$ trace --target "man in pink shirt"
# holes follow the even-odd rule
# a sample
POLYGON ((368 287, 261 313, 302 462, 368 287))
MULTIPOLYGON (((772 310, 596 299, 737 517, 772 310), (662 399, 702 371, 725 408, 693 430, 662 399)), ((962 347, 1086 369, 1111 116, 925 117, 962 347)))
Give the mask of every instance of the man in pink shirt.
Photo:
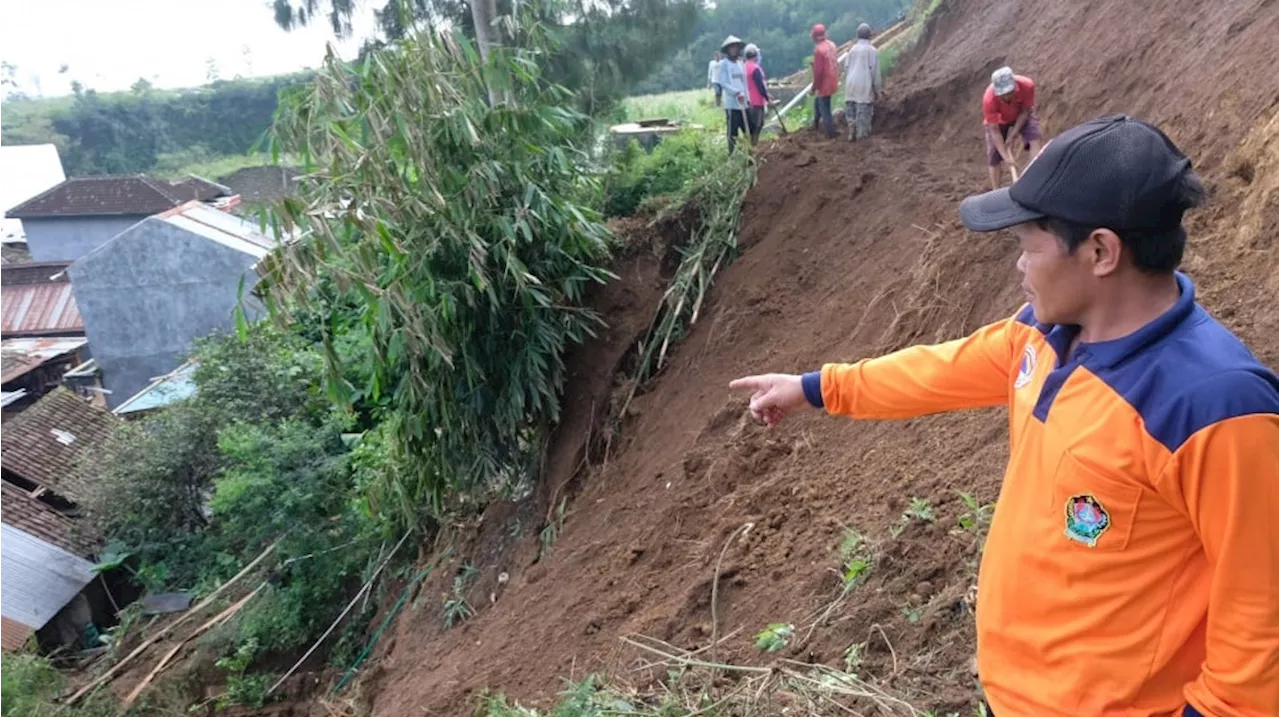
POLYGON ((831 105, 832 97, 838 89, 839 81, 837 65, 837 46, 827 38, 825 28, 822 24, 815 24, 810 32, 815 45, 813 60, 813 81, 812 90, 815 98, 814 111, 814 126, 817 130, 825 121, 827 138, 834 138, 836 134, 831 105))
POLYGON ((1039 153, 1041 147, 1042 133, 1034 107, 1035 95, 1035 84, 1030 78, 1014 74, 1011 68, 1003 67, 992 73, 992 81, 984 93, 982 104, 990 184, 993 190, 1001 187, 1001 162, 1008 162, 1011 173, 1016 181, 1016 164, 1011 151, 1012 138, 1020 137, 1028 153, 1028 161, 1039 153))

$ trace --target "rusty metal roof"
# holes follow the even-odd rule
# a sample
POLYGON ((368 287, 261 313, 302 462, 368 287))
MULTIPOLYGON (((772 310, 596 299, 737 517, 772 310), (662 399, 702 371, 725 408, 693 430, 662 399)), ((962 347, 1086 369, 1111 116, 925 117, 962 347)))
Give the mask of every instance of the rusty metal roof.
POLYGON ((19 338, 6 338, 0 341, 0 383, 6 383, 19 377, 49 361, 75 351, 87 344, 85 337, 61 337, 45 338, 21 337, 19 338))
POLYGON ((4 337, 84 333, 83 323, 74 298, 70 281, 64 272, 68 262, 49 262, 4 266, 0 271, 0 333, 4 337))
POLYGON ((72 501, 78 501, 84 497, 86 490, 86 478, 91 476, 83 459, 99 450, 120 424, 119 420, 104 409, 93 406, 65 387, 58 387, 25 410, 6 422, 0 440, 0 460, 6 470, 72 501))

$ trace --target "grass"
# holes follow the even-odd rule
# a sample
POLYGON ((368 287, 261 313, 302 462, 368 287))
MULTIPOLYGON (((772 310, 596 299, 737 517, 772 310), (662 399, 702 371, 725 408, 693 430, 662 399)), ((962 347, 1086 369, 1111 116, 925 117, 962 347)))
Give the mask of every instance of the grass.
POLYGON ((638 121, 642 119, 662 118, 681 123, 701 124, 709 129, 723 128, 725 124, 724 110, 714 106, 714 96, 709 88, 630 97, 623 101, 623 107, 627 121, 638 121))
MULTIPOLYGON (((271 156, 265 153, 219 156, 193 158, 176 155, 160 155, 152 175, 166 179, 180 179, 192 174, 212 180, 216 180, 244 167, 269 165, 273 164, 271 156)), ((290 165, 289 158, 281 157, 280 164, 290 165)))

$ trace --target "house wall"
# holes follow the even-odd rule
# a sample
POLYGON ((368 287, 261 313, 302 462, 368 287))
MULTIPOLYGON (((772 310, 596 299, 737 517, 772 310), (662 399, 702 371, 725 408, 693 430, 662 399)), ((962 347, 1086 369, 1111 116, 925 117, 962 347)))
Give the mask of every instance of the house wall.
POLYGON ((146 215, 28 218, 23 220, 23 227, 26 233, 28 249, 35 262, 59 261, 73 261, 86 255, 126 229, 144 219, 146 215))
MULTIPOLYGON (((109 391, 106 404, 113 410, 156 378, 171 371, 181 364, 197 339, 218 330, 232 331, 242 276, 246 295, 258 279, 252 269, 258 258, 187 231, 158 218, 150 218, 122 234, 103 249, 71 265, 68 270, 88 338, 101 373, 103 388, 109 391)), ((261 305, 246 301, 246 312, 252 320, 261 314, 261 305)))
POLYGON ((78 594, 95 577, 90 562, 44 541, 8 524, 0 524, 0 613, 6 624, 16 622, 33 630, 41 628, 78 594))

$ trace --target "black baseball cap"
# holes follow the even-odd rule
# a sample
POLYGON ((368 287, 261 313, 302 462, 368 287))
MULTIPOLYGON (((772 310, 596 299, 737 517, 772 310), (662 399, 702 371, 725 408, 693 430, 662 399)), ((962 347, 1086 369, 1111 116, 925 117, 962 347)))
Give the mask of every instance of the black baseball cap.
POLYGON ((1177 227, 1186 209, 1193 205, 1184 187, 1193 173, 1188 158, 1155 125, 1124 115, 1111 115, 1079 124, 1047 142, 1013 185, 965 199, 959 208, 963 224, 971 231, 989 232, 1048 217, 1119 231, 1177 227))

